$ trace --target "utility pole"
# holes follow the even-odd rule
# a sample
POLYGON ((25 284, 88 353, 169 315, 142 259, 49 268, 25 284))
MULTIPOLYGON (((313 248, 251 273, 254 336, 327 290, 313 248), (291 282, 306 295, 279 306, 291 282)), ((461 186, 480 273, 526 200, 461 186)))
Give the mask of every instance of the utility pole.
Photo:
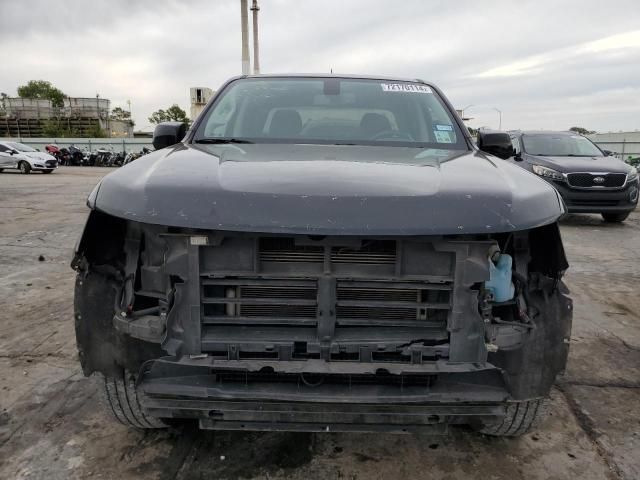
MULTIPOLYGON (((128 98, 127 102, 129 113, 129 127, 127 127, 127 137, 132 137, 133 135, 133 121, 132 117, 131 102, 128 98)), ((124 145, 124 139, 123 141, 123 147, 124 145)))
POLYGON ((248 29, 248 15, 247 0, 240 0, 241 8, 241 22, 242 44, 242 75, 249 75, 251 70, 250 63, 249 52, 248 29))
POLYGON ((497 130, 501 130, 502 129, 501 124, 502 126, 502 111, 497 108, 494 107, 493 109, 497 112, 498 112, 499 116, 499 129, 497 130))
POLYGON ((465 116, 465 111, 474 106, 473 104, 470 104, 464 107, 460 110, 461 114, 461 119, 464 121, 462 122, 472 120, 472 118, 469 118, 465 116))
POLYGON ((260 9, 257 0, 253 0, 251 9, 253 16, 253 49, 254 65, 253 69, 255 75, 260 73, 259 52, 258 21, 258 13, 260 9))

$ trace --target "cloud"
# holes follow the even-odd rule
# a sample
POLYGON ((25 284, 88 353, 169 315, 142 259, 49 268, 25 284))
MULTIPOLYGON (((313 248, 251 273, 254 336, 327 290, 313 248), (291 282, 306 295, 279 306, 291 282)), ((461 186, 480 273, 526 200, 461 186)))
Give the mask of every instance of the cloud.
POLYGON ((478 73, 475 77, 482 78, 529 75, 541 73, 552 64, 562 64, 566 66, 566 62, 573 62, 581 56, 588 56, 590 61, 599 61, 593 58, 593 54, 600 54, 614 50, 623 56, 636 54, 635 50, 640 49, 640 30, 614 35, 593 41, 532 56, 478 73))
POLYGON ((609 50, 614 50, 626 48, 640 48, 640 30, 636 30, 615 35, 591 42, 584 45, 583 50, 588 53, 597 53, 609 50))
MULTIPOLYGON (((620 0, 615 9, 601 0, 540 1, 457 1, 325 0, 321 2, 285 0, 260 0, 261 61, 264 72, 323 72, 372 73, 436 81, 456 105, 475 104, 468 114, 476 118, 470 124, 497 126, 496 108, 503 110, 503 126, 511 128, 567 128, 576 124, 601 131, 639 128, 638 81, 640 77, 640 31, 637 24, 640 6, 636 0, 620 0)), ((129 99, 138 128, 149 128, 148 116, 155 110, 177 103, 188 110, 190 86, 208 86, 215 89, 229 77, 240 73, 239 1, 235 0, 135 0, 56 0, 0 0, 0 61, 3 66, 0 90, 14 96, 17 86, 31 79, 47 79, 69 95, 110 98, 113 106, 124 106, 129 99)))

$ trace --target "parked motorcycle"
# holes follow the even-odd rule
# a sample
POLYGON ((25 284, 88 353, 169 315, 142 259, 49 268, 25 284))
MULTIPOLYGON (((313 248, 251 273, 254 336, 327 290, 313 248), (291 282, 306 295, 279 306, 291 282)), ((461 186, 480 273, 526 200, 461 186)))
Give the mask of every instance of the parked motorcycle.
POLYGON ((58 161, 59 164, 60 162, 58 156, 60 152, 60 148, 55 144, 47 144, 49 145, 45 145, 45 152, 55 157, 58 161))
POLYGON ((112 153, 108 161, 108 165, 106 166, 117 167, 122 166, 124 162, 126 154, 125 152, 119 152, 115 153, 112 153))
POLYGON ((95 151, 90 154, 88 164, 91 166, 107 166, 110 158, 112 154, 112 152, 108 150, 104 147, 100 147, 95 151))
POLYGON ((143 148, 139 153, 129 152, 125 158, 123 164, 124 165, 125 165, 132 162, 137 159, 151 152, 151 150, 146 147, 143 147, 143 148))
POLYGON ((58 155, 59 164, 64 165, 69 165, 71 164, 72 156, 68 148, 64 147, 62 147, 61 149, 60 147, 59 157, 58 155))
POLYGON ((133 152, 129 152, 125 157, 123 164, 124 165, 125 165, 134 161, 138 156, 138 154, 133 152))
POLYGON ((71 157, 67 148, 61 148, 55 144, 49 144, 45 146, 45 151, 56 158, 58 165, 68 165, 70 161, 71 157))
POLYGON ((82 151, 78 148, 73 145, 68 147, 69 159, 67 163, 65 163, 69 165, 80 166, 83 164, 83 158, 84 156, 82 151))

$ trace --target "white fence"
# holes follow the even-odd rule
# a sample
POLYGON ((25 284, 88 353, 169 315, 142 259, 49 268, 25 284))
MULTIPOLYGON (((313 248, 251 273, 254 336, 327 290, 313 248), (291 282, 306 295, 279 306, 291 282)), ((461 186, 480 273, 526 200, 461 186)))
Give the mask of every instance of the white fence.
POLYGON ((0 138, 0 141, 12 141, 21 143, 43 151, 45 146, 49 144, 55 144, 61 147, 67 147, 72 145, 82 150, 86 150, 93 151, 102 148, 115 152, 140 152, 144 147, 153 150, 152 142, 152 138, 54 138, 39 138, 34 137, 24 138, 0 138))

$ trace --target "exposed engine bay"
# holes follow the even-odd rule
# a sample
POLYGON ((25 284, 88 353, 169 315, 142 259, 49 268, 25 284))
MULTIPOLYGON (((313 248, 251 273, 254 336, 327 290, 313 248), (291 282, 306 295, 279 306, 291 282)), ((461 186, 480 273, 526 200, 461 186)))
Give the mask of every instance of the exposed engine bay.
POLYGON ((158 412, 175 409, 167 398, 202 396, 258 401, 267 398, 291 401, 349 402, 497 402, 543 397, 566 361, 572 304, 562 292, 561 276, 566 266, 556 223, 528 231, 491 235, 404 237, 354 237, 256 234, 171 228, 125 221, 93 210, 73 264, 78 271, 76 317, 79 350, 85 373, 99 372, 108 375, 120 369, 140 373, 139 382, 158 412), (543 366, 539 364, 542 352, 547 356, 543 366))

